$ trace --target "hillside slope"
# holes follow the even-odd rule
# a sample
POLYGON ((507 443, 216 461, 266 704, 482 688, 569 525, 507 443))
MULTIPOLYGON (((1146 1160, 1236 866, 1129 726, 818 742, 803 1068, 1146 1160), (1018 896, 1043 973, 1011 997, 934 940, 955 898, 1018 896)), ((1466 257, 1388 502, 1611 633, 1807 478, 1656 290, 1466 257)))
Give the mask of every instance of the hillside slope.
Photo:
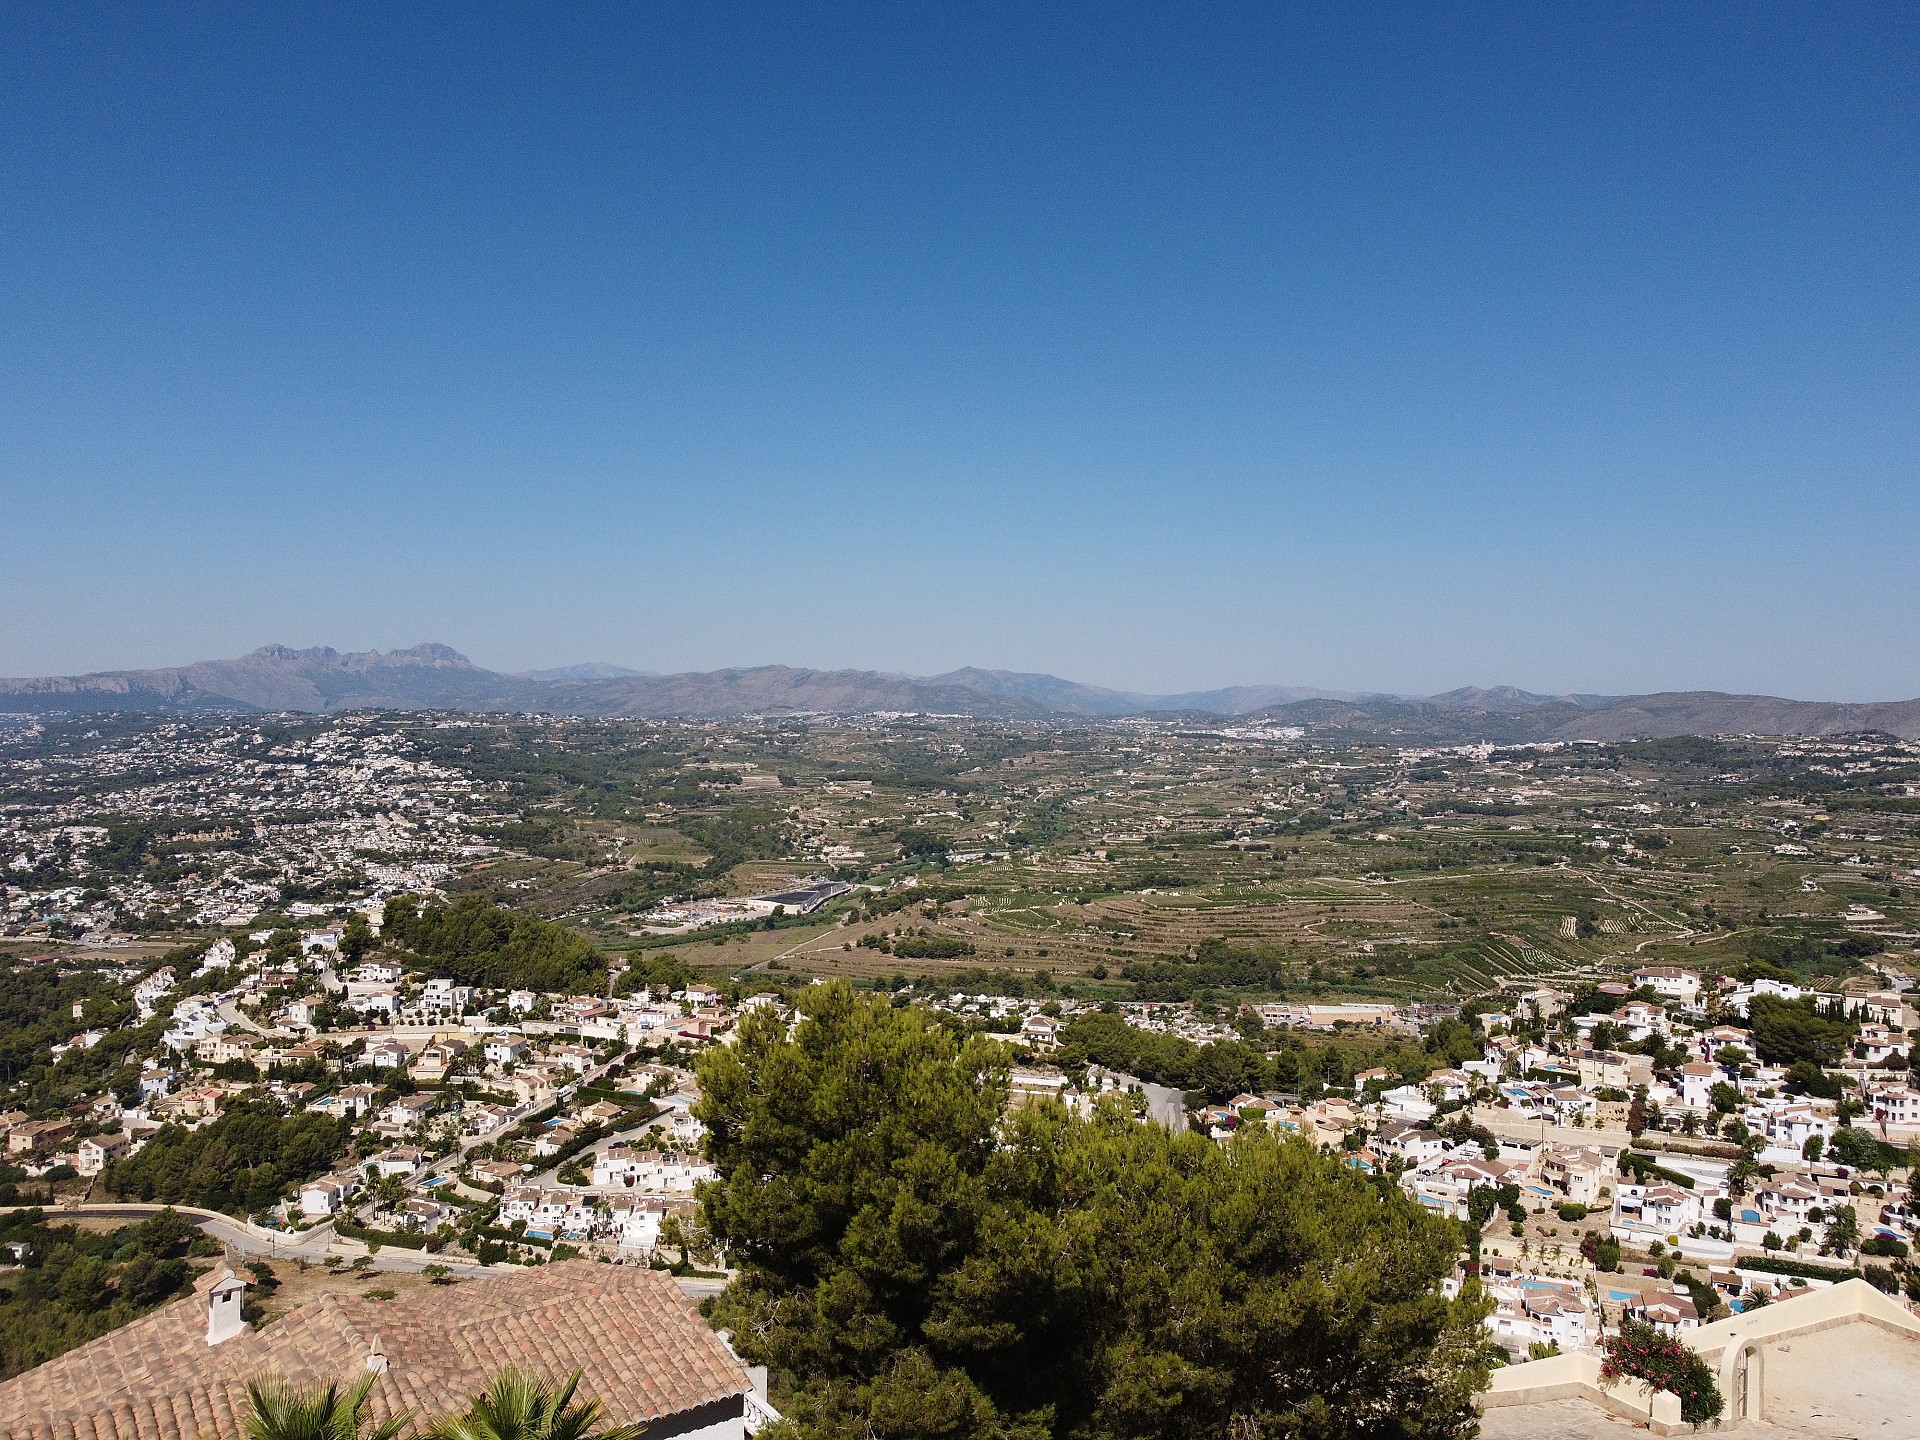
POLYGON ((1149 714, 1228 717, 1411 744, 1508 743, 1557 740, 1620 741, 1690 734, 1818 735, 1874 730, 1920 740, 1920 700, 1853 705, 1701 691, 1632 696, 1540 695, 1508 687, 1467 687, 1431 697, 1344 694, 1301 687, 1247 686, 1161 697, 1088 685, 1046 674, 965 668, 928 678, 863 670, 824 670, 777 665, 661 675, 590 663, 511 677, 483 668, 447 646, 428 643, 385 653, 267 645, 245 656, 166 669, 125 670, 70 677, 0 680, 0 714, 281 712, 332 713, 355 709, 519 711, 605 716, 721 718, 761 714, 920 712, 984 716, 1108 718, 1149 714))

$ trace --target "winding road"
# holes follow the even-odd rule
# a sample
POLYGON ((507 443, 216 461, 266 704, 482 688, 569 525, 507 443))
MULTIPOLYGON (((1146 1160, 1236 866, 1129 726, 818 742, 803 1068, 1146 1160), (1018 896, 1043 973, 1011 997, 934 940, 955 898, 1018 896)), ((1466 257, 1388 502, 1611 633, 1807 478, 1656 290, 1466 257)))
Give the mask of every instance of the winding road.
POLYGON ((297 1260, 322 1265, 330 1255, 350 1263, 365 1257, 373 1270, 387 1272, 418 1272, 433 1264, 445 1265, 450 1273, 464 1277, 482 1277, 514 1272, 521 1267, 509 1265, 490 1266, 452 1260, 387 1245, 375 1253, 363 1242, 336 1234, 331 1221, 292 1235, 254 1226, 221 1213, 191 1206, 130 1203, 86 1203, 48 1207, 0 1207, 0 1213, 13 1213, 30 1208, 41 1209, 51 1220, 121 1220, 130 1224, 170 1209, 192 1221, 200 1230, 244 1257, 297 1260))
MULTIPOLYGON (((127 1203, 90 1203, 49 1207, 0 1207, 0 1215, 38 1208, 52 1220, 111 1219, 133 1223, 170 1209, 190 1219, 197 1227, 243 1257, 293 1260, 322 1265, 330 1255, 350 1264, 365 1257, 376 1272, 417 1273, 432 1265, 443 1265, 451 1275, 463 1278, 483 1278, 516 1273, 523 1267, 510 1264, 488 1266, 387 1246, 374 1253, 363 1242, 336 1234, 330 1221, 294 1236, 255 1227, 225 1214, 192 1206, 127 1203)), ((682 1291, 695 1300, 711 1297, 725 1288, 726 1280, 700 1277, 681 1277, 676 1280, 682 1291)))

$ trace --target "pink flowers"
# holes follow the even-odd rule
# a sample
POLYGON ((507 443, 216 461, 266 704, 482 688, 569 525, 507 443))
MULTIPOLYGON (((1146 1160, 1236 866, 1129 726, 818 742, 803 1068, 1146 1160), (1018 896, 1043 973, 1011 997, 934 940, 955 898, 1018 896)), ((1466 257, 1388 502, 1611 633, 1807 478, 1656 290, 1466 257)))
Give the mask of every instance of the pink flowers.
POLYGON ((1607 1339, 1601 1374, 1603 1382, 1629 1377, 1641 1380, 1654 1389, 1671 1391, 1681 1399, 1683 1419, 1696 1424, 1718 1416, 1723 1405, 1712 1368, 1706 1360, 1676 1337, 1663 1335, 1644 1323, 1628 1320, 1618 1336, 1607 1339))

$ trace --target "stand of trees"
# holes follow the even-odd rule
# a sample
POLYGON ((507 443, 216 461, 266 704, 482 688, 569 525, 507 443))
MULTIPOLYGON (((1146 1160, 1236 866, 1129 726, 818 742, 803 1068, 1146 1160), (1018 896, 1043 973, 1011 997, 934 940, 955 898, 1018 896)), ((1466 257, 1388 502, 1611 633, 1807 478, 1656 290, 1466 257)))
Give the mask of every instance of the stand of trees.
POLYGON ((0 1242, 25 1245, 20 1271, 0 1278, 0 1379, 8 1379, 120 1326, 190 1288, 192 1276, 185 1258, 198 1233, 183 1217, 167 1212, 108 1233, 84 1232, 73 1226, 49 1226, 42 1211, 21 1211, 0 1218, 0 1242))
POLYGON ((1221 1102, 1240 1092, 1316 1093, 1325 1086, 1346 1086, 1359 1071, 1384 1065, 1414 1079, 1480 1054, 1480 1040, 1470 1026, 1458 1021, 1446 1021, 1431 1031, 1425 1044, 1402 1037, 1353 1032, 1305 1038, 1292 1032, 1265 1032, 1254 1026, 1254 1041, 1225 1040, 1199 1044, 1177 1037, 1142 1031, 1126 1023, 1116 1010, 1079 1014, 1062 1029, 1058 1061, 1067 1068, 1093 1063, 1221 1102))
POLYGON ((1201 940, 1192 960, 1173 958, 1128 962, 1122 969, 1122 978, 1134 982, 1138 1000, 1188 1000, 1197 990, 1236 988, 1282 993, 1290 977, 1289 967, 1298 964, 1298 956, 1264 947, 1237 946, 1218 936, 1201 940))
POLYGON ((791 828, 783 812, 770 804, 736 802, 706 814, 680 817, 675 827, 708 852, 709 859, 695 872, 707 879, 721 879, 734 867, 747 860, 784 858, 792 844, 791 828))
POLYGON ((1046 1440, 1213 1435, 1435 1439, 1475 1434, 1484 1305, 1474 1293, 1450 1302, 1438 1292, 1459 1251, 1459 1228, 1305 1143, 1250 1133, 1226 1147, 1138 1122, 1116 1104, 1081 1119, 1048 1102, 1007 1114, 1007 1051, 985 1036, 960 1037, 921 1014, 836 984, 809 988, 793 1033, 767 1011, 743 1019, 737 1044, 702 1057, 700 1110, 721 1177, 704 1198, 704 1222, 741 1268, 714 1310, 746 1357, 774 1369, 785 1411, 801 1436, 1046 1440))
MULTIPOLYGON (((85 1022, 110 1030, 124 1024, 133 1012, 133 1005, 94 975, 67 972, 57 965, 15 969, 0 988, 0 1083, 46 1088, 56 1067, 49 1047, 70 1038, 77 1027, 72 1008, 77 1001, 85 1004, 85 1022)), ((107 1054, 120 1054, 118 1043, 107 1054)))
POLYGON ((1748 1023, 1760 1058, 1768 1064, 1790 1066, 1807 1062, 1821 1067, 1841 1064, 1858 1028, 1856 1021, 1833 1010, 1820 1011, 1809 997, 1791 1001, 1776 996, 1756 995, 1750 1001, 1748 1023))
POLYGON ((382 938, 413 953, 431 974, 474 986, 559 992, 593 992, 605 981, 605 958, 581 935, 561 925, 506 910, 471 892, 445 905, 431 904, 421 909, 405 896, 386 903, 382 938))
POLYGON ((628 954, 628 969, 616 978, 615 993, 623 998, 662 985, 670 991, 681 990, 699 978, 696 973, 676 951, 650 956, 643 951, 628 954))
POLYGON ((969 942, 954 936, 929 933, 907 933, 895 937, 889 944, 884 944, 894 955, 905 958, 922 958, 949 959, 975 954, 975 947, 969 942))
POLYGON ((330 1171, 345 1152, 351 1133, 350 1123, 312 1112, 283 1117, 272 1101, 233 1100, 218 1117, 195 1131, 167 1125, 136 1155, 111 1165, 105 1177, 106 1188, 124 1199, 190 1205, 242 1215, 268 1210, 289 1187, 330 1171))

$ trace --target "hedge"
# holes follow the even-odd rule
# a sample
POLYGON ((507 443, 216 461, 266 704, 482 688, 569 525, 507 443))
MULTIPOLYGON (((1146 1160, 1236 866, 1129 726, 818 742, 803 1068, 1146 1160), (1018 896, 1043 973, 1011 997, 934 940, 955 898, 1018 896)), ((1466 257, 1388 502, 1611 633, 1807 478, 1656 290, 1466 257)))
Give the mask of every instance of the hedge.
POLYGON ((581 1086, 576 1089, 572 1098, 575 1104, 585 1101, 603 1101, 618 1105, 625 1109, 638 1109, 650 1103, 640 1091, 613 1088, 602 1082, 591 1086, 581 1086))
POLYGON ((486 1227, 478 1233, 481 1240, 504 1244, 519 1244, 542 1249, 550 1249, 554 1242, 552 1239, 543 1239, 523 1233, 518 1235, 510 1229, 498 1227, 486 1227))
POLYGON ((1758 1256, 1740 1255, 1733 1260, 1734 1268, 1804 1278, 1828 1280, 1837 1283, 1860 1276, 1861 1272, 1856 1268, 1825 1265, 1773 1256, 1758 1256))
POLYGON ((335 1217, 334 1226, 336 1232, 358 1240, 414 1250, 425 1251, 429 1235, 410 1232, 394 1232, 363 1226, 343 1215, 335 1217))
POLYGON ((1696 1182, 1694 1178, 1661 1166, 1649 1158, 1630 1151, 1623 1151, 1620 1158, 1620 1164, 1623 1169, 1631 1169, 1643 1185, 1649 1176, 1688 1189, 1695 1188, 1696 1182))

